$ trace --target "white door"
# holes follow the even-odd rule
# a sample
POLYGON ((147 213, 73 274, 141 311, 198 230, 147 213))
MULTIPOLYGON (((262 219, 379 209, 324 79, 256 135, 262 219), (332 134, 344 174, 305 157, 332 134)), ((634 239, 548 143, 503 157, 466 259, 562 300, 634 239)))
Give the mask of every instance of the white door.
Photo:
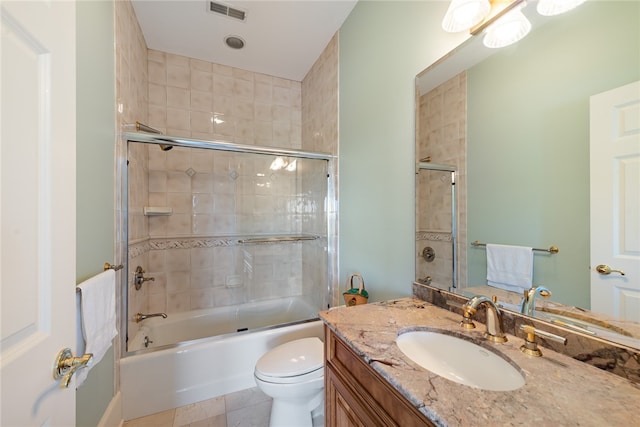
POLYGON ((1 62, 0 116, 1 136, 0 159, 0 263, 1 345, 0 353, 1 401, 0 425, 8 427, 19 426, 73 426, 75 422, 75 382, 63 390, 53 376, 54 359, 62 349, 76 345, 75 294, 75 157, 76 148, 75 119, 75 3, 70 1, 4 1, 0 2, 1 62))
POLYGON ((591 307, 593 311, 609 314, 622 319, 640 322, 640 81, 590 97, 590 101, 591 233, 591 307))

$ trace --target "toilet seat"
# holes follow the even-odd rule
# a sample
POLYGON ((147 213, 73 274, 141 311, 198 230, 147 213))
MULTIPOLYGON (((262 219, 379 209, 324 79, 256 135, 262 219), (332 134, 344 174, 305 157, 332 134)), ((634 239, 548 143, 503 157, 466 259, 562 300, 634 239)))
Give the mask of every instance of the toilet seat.
POLYGON ((257 361, 255 369, 255 376, 260 380, 273 383, 300 383, 323 376, 324 359, 323 346, 322 341, 316 337, 311 338, 305 338, 285 343, 276 347, 265 354, 257 361))
POLYGON ((321 367, 309 373, 301 375, 285 377, 275 377, 262 374, 257 371, 258 370, 254 371, 254 375, 256 379, 266 383, 281 384, 299 384, 311 381, 317 379, 322 379, 324 374, 324 369, 321 367))

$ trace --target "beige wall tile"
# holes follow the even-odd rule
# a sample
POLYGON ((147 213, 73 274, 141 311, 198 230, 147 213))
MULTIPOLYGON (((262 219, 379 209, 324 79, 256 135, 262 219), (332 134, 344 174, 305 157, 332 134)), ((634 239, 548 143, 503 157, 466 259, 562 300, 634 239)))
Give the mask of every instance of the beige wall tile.
POLYGON ((196 90, 192 90, 191 93, 190 106, 191 110, 206 112, 213 112, 213 95, 210 90, 209 92, 196 90))
POLYGON ((167 103, 166 102, 167 107, 171 107, 186 110, 190 109, 190 91, 187 89, 168 86, 166 89, 167 103))
MULTIPOLYGON (((172 135, 208 139, 214 138, 248 144, 269 145, 337 153, 337 39, 333 39, 302 83, 154 50, 147 50, 143 75, 149 82, 137 96, 149 104, 145 113, 149 125, 172 135), (211 123, 215 113, 224 122, 211 123)), ((232 153, 204 152, 178 147, 164 153, 156 147, 148 147, 147 185, 139 190, 139 194, 148 194, 146 201, 173 207, 173 215, 165 217, 138 217, 151 237, 166 237, 177 244, 183 237, 227 235, 301 230, 303 222, 301 215, 308 203, 285 194, 296 187, 293 181, 281 176, 272 182, 254 179, 257 173, 265 173, 272 159, 250 160, 232 153), (274 212, 282 206, 289 208, 274 218, 274 212), (190 168, 196 173, 192 176, 187 175, 190 168)), ((163 279, 153 292, 149 291, 145 303, 158 311, 174 312, 244 302, 251 298, 276 296, 281 292, 304 293, 301 250, 298 244, 287 248, 218 248, 154 249, 148 252, 147 269, 163 279), (241 276, 243 285, 236 288, 224 287, 228 275, 241 276), (258 277, 270 277, 258 290, 252 288, 258 277), (252 272, 242 271, 245 262, 254 262, 257 270, 252 272)), ((131 58, 139 62, 139 55, 122 58, 121 63, 130 67, 131 58)), ((125 87, 134 87, 140 79, 128 81, 118 82, 125 87)), ((315 275, 316 266, 307 269, 315 275)))

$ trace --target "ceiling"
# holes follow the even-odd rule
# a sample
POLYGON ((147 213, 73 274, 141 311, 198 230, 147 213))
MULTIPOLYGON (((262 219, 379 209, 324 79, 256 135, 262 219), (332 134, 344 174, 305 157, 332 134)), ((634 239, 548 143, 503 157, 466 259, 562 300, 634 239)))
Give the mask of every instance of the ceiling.
POLYGON ((278 1, 267 0, 239 1, 213 0, 217 3, 245 12, 245 21, 209 11, 209 0, 131 0, 146 41, 148 48, 297 81, 302 81, 307 73, 356 4, 357 0, 300 0, 278 1), (229 35, 240 36, 245 42, 245 46, 239 50, 228 47, 223 40, 229 35))

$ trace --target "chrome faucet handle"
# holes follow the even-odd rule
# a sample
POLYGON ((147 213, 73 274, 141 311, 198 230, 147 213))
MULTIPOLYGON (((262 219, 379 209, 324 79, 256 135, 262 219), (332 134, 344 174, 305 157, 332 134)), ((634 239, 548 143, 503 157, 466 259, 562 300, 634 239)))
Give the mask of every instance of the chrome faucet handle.
POLYGON ((155 277, 144 277, 144 275, 145 271, 143 270, 141 266, 137 266, 135 271, 134 278, 135 289, 139 291, 141 287, 144 282, 149 281, 155 281, 155 277))
POLYGON ((567 339, 558 335, 552 333, 537 329, 530 325, 521 324, 519 329, 526 333, 525 342, 520 348, 521 351, 526 354, 531 356, 538 357, 542 356, 542 352, 538 347, 535 338, 536 335, 558 342, 564 345, 567 343, 567 339))
POLYGON ((137 313, 134 317, 135 322, 138 323, 146 319, 153 317, 161 317, 166 319, 168 317, 166 313, 157 313, 149 314, 137 313))

